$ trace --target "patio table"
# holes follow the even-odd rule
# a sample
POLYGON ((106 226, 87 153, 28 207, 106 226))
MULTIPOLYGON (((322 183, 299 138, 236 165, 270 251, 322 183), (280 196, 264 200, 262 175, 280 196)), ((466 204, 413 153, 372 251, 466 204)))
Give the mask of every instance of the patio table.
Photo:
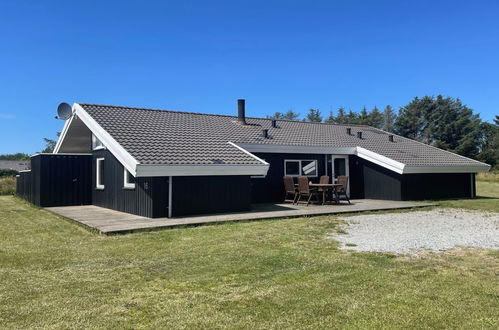
POLYGON ((339 204, 339 196, 336 189, 342 186, 342 184, 325 184, 317 183, 313 183, 308 185, 311 187, 313 187, 322 188, 323 200, 322 205, 324 205, 326 200, 326 194, 327 190, 332 190, 336 204, 339 204))

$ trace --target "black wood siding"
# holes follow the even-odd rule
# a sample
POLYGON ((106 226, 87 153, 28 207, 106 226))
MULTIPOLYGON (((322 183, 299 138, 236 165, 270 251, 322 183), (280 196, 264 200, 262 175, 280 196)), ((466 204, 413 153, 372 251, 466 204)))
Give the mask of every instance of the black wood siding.
POLYGON ((166 217, 168 213, 168 177, 138 177, 135 181, 135 189, 128 189, 123 187, 124 183, 124 167, 108 150, 98 150, 93 152, 92 173, 92 204, 103 207, 147 217, 166 217), (96 188, 96 158, 104 158, 104 184, 105 188, 101 190, 96 188))
POLYGON ((249 210, 251 205, 251 184, 249 176, 194 176, 190 177, 173 177, 172 186, 172 216, 178 216, 200 214, 231 212, 244 211, 249 210))
POLYGON ((389 200, 401 200, 401 175, 356 156, 350 156, 349 160, 350 168, 350 177, 351 185, 350 189, 352 198, 382 199, 389 200))
POLYGON ((32 156, 31 160, 32 168, 30 172, 21 172, 18 178, 17 191, 18 195, 36 205, 44 207, 57 206, 84 205, 91 204, 91 192, 90 188, 91 166, 91 155, 44 154, 32 156))
POLYGON ((441 173, 419 174, 406 174, 402 175, 389 170, 356 156, 350 156, 351 198, 357 198, 399 200, 414 200, 460 198, 470 198, 474 197, 474 193, 475 177, 473 173, 441 173))
POLYGON ((274 153, 253 153, 258 157, 263 159, 270 164, 269 170, 267 176, 264 178, 251 178, 252 203, 275 202, 282 202, 284 198, 284 186, 283 182, 284 170, 284 162, 286 159, 293 160, 308 160, 310 159, 317 160, 318 177, 310 177, 310 181, 318 184, 320 175, 325 175, 325 159, 326 155, 318 154, 296 154, 274 153))
POLYGON ((473 198, 475 194, 474 192, 475 178, 474 173, 431 173, 427 174, 406 174, 402 175, 402 199, 405 200, 443 199, 454 198, 473 198))

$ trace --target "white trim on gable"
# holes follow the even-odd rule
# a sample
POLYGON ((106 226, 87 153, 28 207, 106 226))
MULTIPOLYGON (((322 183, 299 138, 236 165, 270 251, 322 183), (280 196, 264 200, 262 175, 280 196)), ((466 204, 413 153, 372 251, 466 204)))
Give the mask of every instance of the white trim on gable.
POLYGON ((117 159, 133 176, 136 176, 136 168, 139 163, 135 158, 128 153, 119 143, 96 122, 78 103, 74 103, 73 108, 74 112, 79 118, 90 130, 106 147, 117 159))
POLYGON ((400 174, 404 173, 405 164, 401 163, 390 158, 386 157, 374 152, 368 150, 361 147, 357 147, 355 154, 359 157, 386 168, 400 174))
POLYGON ((74 109, 73 111, 73 115, 69 118, 71 119, 66 120, 62 131, 54 148, 53 154, 54 153, 60 153, 58 152, 61 146, 63 141, 65 138, 71 124, 74 118, 74 109))

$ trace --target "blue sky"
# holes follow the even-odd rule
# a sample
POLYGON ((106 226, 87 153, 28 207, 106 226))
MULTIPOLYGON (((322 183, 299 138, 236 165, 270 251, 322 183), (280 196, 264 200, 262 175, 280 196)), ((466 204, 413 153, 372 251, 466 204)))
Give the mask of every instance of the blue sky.
POLYGON ((324 114, 339 107, 353 108, 393 105, 397 108, 406 104, 415 96, 442 94, 459 98, 489 122, 499 111, 499 2, 490 1, 215 1, 0 1, 0 153, 35 152, 43 148, 42 137, 54 137, 64 123, 53 118, 59 102, 83 102, 160 108, 212 113, 235 114, 237 98, 247 98, 247 115, 260 116, 291 109, 303 114, 310 108, 319 108, 324 114))

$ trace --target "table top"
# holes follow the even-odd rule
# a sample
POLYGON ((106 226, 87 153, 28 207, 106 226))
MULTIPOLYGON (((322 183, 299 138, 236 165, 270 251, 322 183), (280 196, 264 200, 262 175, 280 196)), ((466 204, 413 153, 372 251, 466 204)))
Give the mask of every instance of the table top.
POLYGON ((327 184, 315 183, 311 183, 313 184, 309 184, 309 186, 316 187, 335 187, 342 186, 342 184, 327 184))

